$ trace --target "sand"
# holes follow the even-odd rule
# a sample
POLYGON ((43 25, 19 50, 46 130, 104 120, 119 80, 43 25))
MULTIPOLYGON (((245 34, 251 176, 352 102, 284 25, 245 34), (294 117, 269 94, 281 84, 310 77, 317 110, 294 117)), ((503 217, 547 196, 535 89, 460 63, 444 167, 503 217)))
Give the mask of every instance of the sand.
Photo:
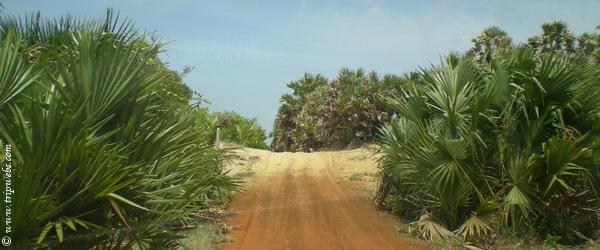
POLYGON ((246 176, 245 191, 236 194, 229 208, 232 214, 226 221, 235 228, 230 234, 231 242, 220 244, 220 249, 422 249, 423 246, 413 245, 396 233, 394 229, 395 221, 388 215, 382 214, 375 209, 369 196, 376 186, 376 147, 366 147, 354 150, 307 153, 275 153, 267 151, 243 148, 235 150, 236 158, 228 167, 232 175, 246 176))

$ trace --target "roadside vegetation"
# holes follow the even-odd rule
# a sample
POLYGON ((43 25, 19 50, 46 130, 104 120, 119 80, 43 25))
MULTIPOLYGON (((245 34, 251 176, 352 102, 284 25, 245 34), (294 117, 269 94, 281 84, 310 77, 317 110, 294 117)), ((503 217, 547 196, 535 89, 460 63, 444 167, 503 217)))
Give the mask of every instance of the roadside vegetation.
MULTIPOLYGON (((401 75, 383 75, 358 69, 343 69, 332 79, 308 73, 287 85, 292 93, 282 95, 272 134, 272 151, 307 151, 348 148, 372 142, 380 144, 379 174, 351 174, 350 181, 381 178, 374 198, 377 205, 411 222, 410 232, 421 238, 490 248, 507 238, 540 240, 548 244, 581 245, 600 239, 600 35, 599 30, 575 36, 563 22, 543 23, 542 33, 519 45, 499 27, 490 27, 473 39, 473 47, 463 53, 449 53, 439 64, 401 75)), ((214 224, 204 224, 191 231, 181 230, 213 219, 204 212, 229 199, 232 193, 240 188, 241 179, 255 175, 250 167, 232 178, 222 169, 231 152, 214 146, 218 127, 222 141, 259 149, 267 149, 265 130, 252 120, 233 112, 209 112, 202 97, 182 82, 189 69, 177 73, 158 57, 165 45, 154 37, 137 31, 133 23, 109 9, 104 19, 74 18, 44 19, 38 13, 22 17, 0 16, 0 159, 5 175, 5 187, 15 191, 9 202, 13 213, 2 213, 1 220, 10 222, 13 247, 19 249, 180 249, 209 246, 215 241, 225 241, 214 224)))
POLYGON ((445 57, 440 64, 415 72, 402 88, 402 92, 394 97, 382 96, 382 100, 393 110, 392 119, 381 128, 380 141, 382 156, 380 164, 382 178, 376 197, 377 204, 412 222, 414 234, 424 238, 490 247, 505 238, 537 239, 549 244, 584 244, 598 239, 600 211, 599 197, 600 177, 600 40, 599 33, 587 33, 575 37, 561 21, 542 24, 542 34, 529 39, 527 44, 514 44, 509 36, 497 27, 488 28, 479 36, 473 39, 474 47, 463 55, 451 54, 445 57))
POLYGON ((299 79, 288 84, 291 93, 283 95, 272 133, 272 151, 312 151, 322 149, 337 149, 373 142, 380 143, 380 182, 375 199, 380 208, 390 210, 412 223, 413 233, 422 238, 483 246, 493 246, 503 239, 537 239, 546 243, 572 245, 592 242, 600 237, 600 208, 598 192, 600 188, 600 49, 600 29, 575 36, 562 21, 542 24, 542 33, 530 38, 523 44, 516 44, 508 34, 498 27, 489 27, 472 40, 473 47, 463 53, 451 53, 443 58, 441 64, 400 75, 382 75, 356 70, 342 69, 334 79, 327 79, 321 75, 305 74, 299 79))
POLYGON ((235 144, 240 146, 259 149, 267 149, 268 147, 265 141, 267 138, 265 130, 258 125, 256 118, 250 119, 244 117, 232 111, 225 112, 219 112, 207 113, 207 121, 211 126, 210 130, 216 137, 216 128, 220 127, 220 137, 221 141, 235 144))
MULTIPOLYGON (((175 249, 186 235, 178 230, 183 226, 204 219, 198 212, 226 199, 239 185, 236 179, 228 176, 222 169, 227 152, 213 147, 212 125, 201 118, 207 110, 190 105, 198 96, 182 83, 181 74, 170 69, 157 57, 164 47, 160 41, 137 31, 130 20, 122 19, 110 9, 103 20, 66 16, 59 19, 46 19, 37 14, 20 17, 0 17, 0 141, 3 151, 9 149, 12 156, 11 185, 16 195, 12 196, 11 233, 13 247, 23 249, 48 248, 59 249, 175 249)), ((8 218, 2 213, 2 221, 8 218)))
POLYGON ((373 142, 376 137, 379 126, 389 121, 391 109, 378 100, 378 96, 391 96, 399 91, 407 79, 392 75, 381 76, 374 72, 368 73, 361 69, 354 70, 342 69, 335 79, 328 80, 321 75, 304 74, 300 79, 291 82, 287 85, 293 93, 283 95, 280 100, 281 104, 273 126, 271 149, 275 151, 312 151, 325 148, 330 149, 339 149, 351 146, 358 146, 369 142, 373 142))

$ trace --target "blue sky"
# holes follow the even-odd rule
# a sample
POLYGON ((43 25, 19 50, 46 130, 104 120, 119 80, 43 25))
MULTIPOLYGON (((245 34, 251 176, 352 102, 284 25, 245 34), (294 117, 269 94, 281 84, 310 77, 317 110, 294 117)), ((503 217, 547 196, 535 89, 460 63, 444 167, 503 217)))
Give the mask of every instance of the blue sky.
POLYGON ((398 74, 439 61, 440 56, 451 51, 463 51, 471 47, 470 39, 490 25, 500 26, 517 41, 524 41, 529 37, 540 32, 539 26, 544 22, 557 19, 566 21, 576 34, 592 30, 600 23, 600 1, 551 1, 492 1, 486 0, 458 1, 381 1, 369 0, 347 1, 224 1, 160 0, 4 0, 5 13, 21 14, 40 10, 44 16, 53 17, 68 13, 78 16, 91 16, 102 17, 107 7, 114 7, 124 16, 131 18, 143 30, 154 32, 169 43, 163 58, 172 68, 180 70, 188 64, 196 69, 184 79, 192 89, 200 92, 211 102, 210 109, 215 111, 233 110, 247 117, 257 117, 261 126, 270 131, 279 103, 279 96, 287 90, 285 85, 305 72, 320 73, 332 78, 341 67, 362 68, 379 72, 398 74))

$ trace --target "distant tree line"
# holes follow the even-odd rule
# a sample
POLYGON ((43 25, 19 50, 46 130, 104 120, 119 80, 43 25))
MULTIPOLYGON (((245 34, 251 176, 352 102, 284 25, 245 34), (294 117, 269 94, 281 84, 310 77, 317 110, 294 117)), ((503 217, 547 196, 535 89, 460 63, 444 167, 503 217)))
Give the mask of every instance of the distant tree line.
MULTIPOLYGON (((398 75, 381 75, 375 72, 368 73, 361 69, 354 70, 342 69, 334 79, 327 79, 320 74, 305 74, 297 80, 288 83, 291 93, 282 95, 280 99, 281 103, 273 125, 271 149, 275 151, 311 151, 326 148, 336 149, 374 142, 380 125, 389 121, 396 112, 381 102, 382 98, 404 94, 408 83, 421 80, 417 71, 398 75)), ((600 62, 600 36, 597 27, 595 32, 587 32, 578 36, 572 33, 564 22, 554 21, 542 25, 542 34, 529 38, 525 46, 541 52, 552 51, 575 54, 583 58, 591 58, 597 62, 600 62)), ((461 55, 472 59, 480 64, 490 62, 493 54, 498 50, 519 46, 513 43, 513 39, 503 29, 493 26, 485 29, 479 36, 472 39, 473 47, 461 55)))

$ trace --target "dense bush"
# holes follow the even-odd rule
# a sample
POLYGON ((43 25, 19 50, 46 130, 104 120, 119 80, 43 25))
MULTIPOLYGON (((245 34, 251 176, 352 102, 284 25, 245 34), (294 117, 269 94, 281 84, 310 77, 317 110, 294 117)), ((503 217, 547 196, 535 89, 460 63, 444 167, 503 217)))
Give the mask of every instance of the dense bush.
POLYGON ((191 94, 176 73, 168 69, 157 57, 162 45, 136 32, 129 20, 121 21, 109 10, 105 20, 65 18, 48 20, 32 15, 22 19, 2 17, 0 23, 0 142, 3 150, 10 150, 12 155, 12 189, 16 190, 12 200, 12 229, 13 247, 27 249, 47 247, 60 249, 123 248, 159 249, 176 247, 178 235, 175 228, 195 218, 194 213, 212 201, 226 197, 237 184, 221 170, 225 152, 215 149, 211 143, 212 135, 206 132, 208 125, 197 119, 198 110, 188 105, 191 94))
MULTIPOLYGON (((567 244, 581 243, 590 238, 596 238, 599 229, 600 147, 600 68, 596 61, 597 48, 589 48, 587 44, 574 44, 574 37, 561 22, 543 24, 544 34, 531 38, 528 45, 516 45, 503 42, 492 42, 495 38, 486 38, 487 48, 478 45, 463 57, 449 55, 441 65, 419 72, 418 81, 411 82, 405 92, 393 98, 384 98, 386 103, 395 110, 396 118, 381 128, 381 151, 384 155, 380 160, 382 179, 376 199, 380 206, 390 208, 396 213, 415 222, 419 235, 432 239, 457 239, 491 243, 498 234, 507 233, 519 235, 534 234, 540 238, 567 244)), ((502 32, 485 32, 473 42, 489 34, 497 34, 496 38, 507 41, 506 34, 502 32)), ((600 41, 598 34, 587 34, 590 40, 600 41)))
MULTIPOLYGON (((373 141, 377 135, 376 128, 389 120, 394 111, 380 102, 380 96, 390 96, 402 94, 409 82, 418 82, 423 80, 416 71, 401 76, 391 75, 379 76, 373 72, 367 74, 360 69, 355 71, 342 69, 335 79, 329 80, 320 75, 304 74, 300 79, 291 82, 287 85, 293 93, 281 95, 281 103, 273 127, 271 148, 275 151, 310 151, 325 148, 343 148, 349 145, 356 145, 373 141)), ((528 39, 528 46, 538 53, 556 52, 573 54, 583 58, 590 58, 600 63, 600 33, 585 33, 577 37, 569 31, 565 23, 558 21, 542 24, 543 34, 528 39)), ((464 54, 479 64, 489 64, 493 55, 496 51, 513 47, 512 38, 504 31, 494 26, 486 29, 478 36, 472 39, 473 47, 464 54)))
POLYGON ((275 151, 310 151, 322 148, 342 148, 352 144, 357 145, 374 140, 377 131, 377 127, 383 123, 389 121, 389 109, 378 100, 378 96, 382 95, 387 96, 398 91, 405 81, 404 77, 389 75, 381 77, 374 72, 367 74, 361 69, 354 71, 342 68, 335 79, 328 80, 320 75, 314 75, 306 74, 298 80, 289 83, 288 87, 294 91, 290 94, 284 94, 281 98, 282 105, 279 109, 271 136, 273 137, 271 148, 275 151))
POLYGON ((214 112, 209 115, 211 122, 212 131, 216 131, 216 127, 220 127, 220 135, 221 141, 233 143, 246 147, 261 149, 267 149, 268 147, 265 141, 266 139, 266 132, 258 124, 256 118, 250 119, 244 117, 234 112, 214 112))

